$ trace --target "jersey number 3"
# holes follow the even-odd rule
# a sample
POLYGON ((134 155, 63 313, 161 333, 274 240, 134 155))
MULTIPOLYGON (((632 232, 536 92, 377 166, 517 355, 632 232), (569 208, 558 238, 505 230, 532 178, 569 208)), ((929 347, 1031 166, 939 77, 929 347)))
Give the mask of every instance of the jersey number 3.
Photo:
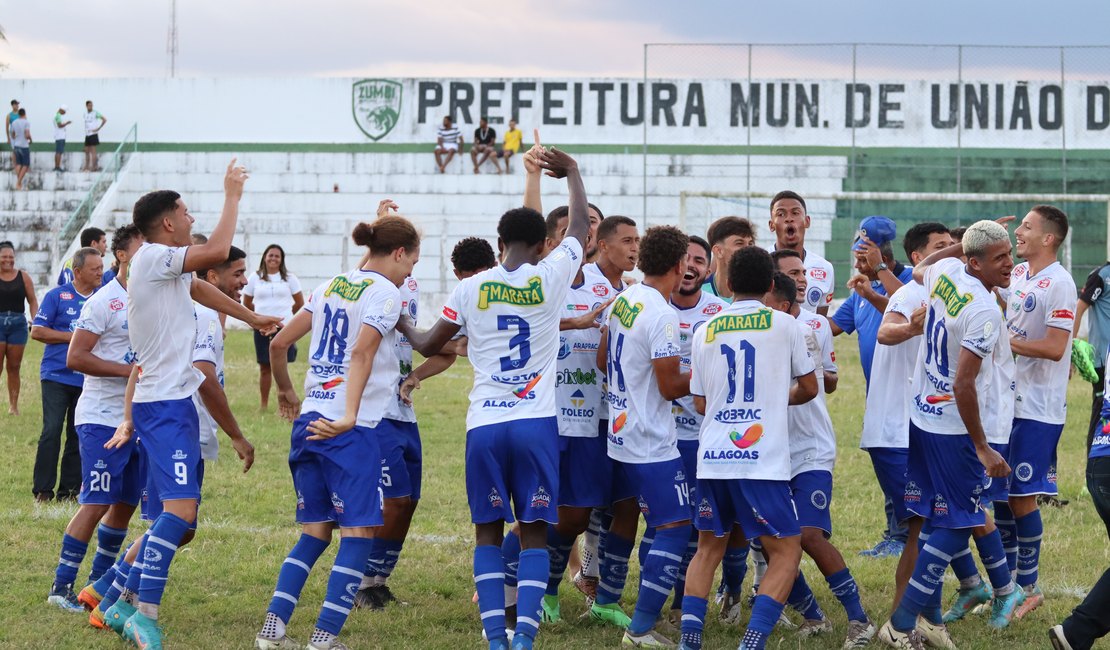
POLYGON ((499 358, 501 370, 505 372, 521 369, 526 366, 531 357, 530 342, 530 325, 522 317, 514 315, 498 315, 497 320, 497 327, 499 331, 508 331, 514 328, 517 333, 511 337, 509 341, 510 354, 499 358))

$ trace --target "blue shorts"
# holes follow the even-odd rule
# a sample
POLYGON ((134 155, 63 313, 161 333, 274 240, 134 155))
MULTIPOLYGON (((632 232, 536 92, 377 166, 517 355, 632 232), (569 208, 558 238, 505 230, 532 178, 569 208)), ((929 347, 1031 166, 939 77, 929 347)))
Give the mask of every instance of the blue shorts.
POLYGON ((30 151, 30 147, 13 147, 15 154, 15 165, 20 166, 29 167, 31 163, 30 151))
MULTIPOLYGON (((139 463, 140 484, 144 486, 140 492, 141 506, 140 515, 142 520, 153 522, 162 514, 164 508, 156 487, 151 482, 145 467, 145 459, 139 463)), ((203 460, 199 463, 196 472, 198 487, 203 485, 205 464, 203 460)), ((199 513, 197 518, 190 526, 190 530, 196 530, 199 519, 199 513)), ((202 499, 198 499, 198 507, 202 499)))
POLYGON ((9 345, 26 345, 29 333, 27 320, 25 315, 21 312, 0 312, 0 342, 9 345))
POLYGON ((914 513, 928 519, 933 527, 952 529, 969 528, 985 524, 985 513, 980 504, 986 478, 986 474, 968 435, 948 435, 932 433, 919 428, 910 422, 910 451, 905 498, 906 506, 914 513))
POLYGON ((79 499, 79 504, 110 505, 117 503, 125 503, 133 506, 139 503, 143 485, 140 481, 140 451, 134 440, 120 448, 109 450, 104 448, 104 444, 114 435, 116 428, 97 424, 81 424, 76 426, 80 448, 83 479, 79 499))
POLYGON ((789 482, 782 481, 743 479, 699 479, 698 493, 699 497, 695 527, 700 531, 711 531, 716 537, 723 537, 729 534, 735 525, 740 525, 749 541, 765 535, 780 538, 800 535, 800 528, 789 482))
MULTIPOLYGON (((985 488, 980 501, 985 504, 995 502, 1004 502, 1008 501, 1010 481, 1010 476, 999 478, 992 478, 988 476, 984 479, 985 488)), ((1006 444, 989 443, 989 446, 996 451, 1005 459, 1009 458, 1009 449, 1010 445, 1006 444)))
POLYGON ((624 498, 636 498, 647 525, 652 528, 671 523, 690 520, 692 513, 689 485, 685 468, 681 458, 675 458, 671 460, 638 464, 613 461, 614 492, 629 495, 624 498))
POLYGON ((871 458, 874 470, 883 494, 891 501, 898 523, 904 522, 914 515, 906 507, 904 496, 905 494, 907 465, 909 454, 909 448, 868 448, 867 451, 871 458))
POLYGON ((467 431, 465 458, 467 495, 473 523, 482 524, 502 520, 511 523, 515 519, 525 523, 540 521, 556 524, 559 493, 559 440, 557 418, 553 416, 548 418, 533 418, 481 426, 467 431))
POLYGON ((387 419, 383 419, 374 430, 377 434, 382 461, 381 485, 383 497, 387 499, 409 497, 414 500, 419 500, 421 494, 422 474, 422 447, 417 423, 387 419))
POLYGON ((790 486, 798 521, 800 527, 808 527, 820 529, 824 532, 826 538, 831 537, 832 529, 830 508, 832 495, 833 479, 831 472, 820 470, 813 470, 800 473, 791 479, 790 486))
POLYGON ((606 507, 612 503, 612 461, 608 456, 606 435, 602 433, 594 438, 559 436, 559 505, 571 507, 606 507))
POLYGON ((373 527, 383 525, 380 451, 377 430, 359 426, 332 438, 308 442, 308 424, 323 417, 317 411, 300 414, 292 426, 290 452, 288 460, 297 497, 296 519, 299 524, 334 522, 341 527, 373 527), (377 464, 369 459, 380 459, 377 464))
POLYGON ((65 146, 66 140, 62 139, 58 139, 60 140, 55 140, 55 154, 61 154, 65 153, 65 146))
POLYGON ((201 463, 198 415, 192 397, 183 399, 140 403, 133 404, 134 425, 140 437, 149 484, 154 487, 161 500, 200 499, 200 484, 197 478, 198 467, 201 463))
POLYGON ((697 460, 699 445, 699 440, 680 440, 677 441, 678 448, 686 473, 687 481, 689 492, 689 501, 691 505, 697 503, 696 493, 697 483, 697 460))
POLYGON ((1015 418, 1011 435, 1008 462, 1012 470, 1009 492, 1010 496, 1025 496, 1042 494, 1057 495, 1057 446, 1064 426, 1060 424, 1049 424, 1033 420, 1015 418))

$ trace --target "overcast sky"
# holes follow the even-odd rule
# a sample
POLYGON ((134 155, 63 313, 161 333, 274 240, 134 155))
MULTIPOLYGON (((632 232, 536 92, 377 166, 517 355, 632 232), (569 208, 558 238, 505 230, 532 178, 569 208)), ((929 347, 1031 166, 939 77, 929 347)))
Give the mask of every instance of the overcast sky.
MULTIPOLYGON (((936 0, 910 3, 887 0, 774 0, 761 2, 712 0, 560 0, 549 2, 512 0, 408 1, 322 0, 307 3, 284 0, 181 0, 178 4, 178 76, 642 76, 645 43, 917 43, 1009 45, 1093 45, 1109 43, 1110 1, 1073 0, 1052 5, 1033 0, 936 0)), ((0 21, 8 40, 0 43, 0 61, 8 65, 1 79, 53 77, 140 77, 168 75, 169 0, 0 0, 0 21)), ((705 60, 721 60, 705 50, 653 51, 652 71, 707 75, 705 60)), ((776 52, 803 71, 828 64, 829 52, 815 47, 776 52)), ((1027 55, 983 54, 1015 67, 1050 66, 1059 54, 1044 52, 1027 55)), ((950 53, 924 50, 908 59, 910 64, 952 59, 950 53)), ((1110 50, 1101 51, 1099 68, 1110 69, 1110 50)), ((884 50, 871 50, 872 65, 880 65, 884 50)), ((851 60, 843 50, 832 58, 851 60)), ((721 76, 736 74, 726 67, 721 76)))

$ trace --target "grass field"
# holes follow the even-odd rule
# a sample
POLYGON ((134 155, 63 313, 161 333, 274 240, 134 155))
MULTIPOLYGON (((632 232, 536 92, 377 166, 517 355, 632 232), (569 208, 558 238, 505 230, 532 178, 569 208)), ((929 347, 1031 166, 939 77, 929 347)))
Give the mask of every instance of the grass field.
MULTIPOLYGON (((259 413, 254 357, 249 333, 233 332, 229 334, 226 377, 232 406, 257 451, 257 464, 246 476, 225 439, 220 461, 207 469, 197 539, 180 552, 173 566, 161 616, 168 648, 249 648, 263 618, 281 562, 299 534, 293 519, 294 501, 287 464, 289 426, 272 412, 259 413)), ((470 383, 469 367, 462 361, 444 375, 426 382, 417 397, 425 457, 423 497, 408 543, 391 582, 394 592, 410 604, 378 612, 354 611, 341 639, 353 648, 482 648, 471 577, 472 532, 466 504, 463 473, 466 398, 470 383)), ((30 343, 23 368, 22 416, 0 416, 0 442, 7 451, 0 460, 3 521, 0 527, 0 563, 6 583, 0 592, 6 623, 0 626, 0 648, 117 648, 123 644, 114 634, 91 629, 83 616, 64 613, 46 604, 63 530, 76 505, 35 506, 31 494, 31 473, 41 421, 37 375, 41 344, 30 343)), ((984 620, 970 620, 954 625, 952 634, 961 648, 1047 648, 1046 628, 1066 616, 1110 562, 1106 532, 1088 499, 1076 497, 1084 481, 1083 432, 1087 418, 1090 387, 1076 378, 1068 391, 1071 412, 1060 451, 1060 495, 1073 500, 1067 508, 1046 510, 1041 575, 1047 603, 1025 620, 1000 633, 991 633, 984 620)), ((863 380, 853 338, 836 340, 842 368, 840 386, 829 402, 840 441, 833 509, 834 541, 843 552, 862 590, 865 608, 880 625, 890 608, 895 559, 862 559, 855 554, 876 541, 884 518, 881 497, 867 456, 857 448, 863 413, 863 380)), ((613 647, 621 640, 617 630, 577 619, 584 602, 567 582, 562 593, 565 622, 541 630, 539 648, 613 647)), ((332 545, 310 578, 289 630, 294 639, 306 640, 321 603, 336 544, 332 545)), ((804 641, 805 648, 839 648, 846 625, 844 614, 812 563, 802 560, 811 585, 835 626, 834 634, 804 641)), ((743 630, 718 625, 712 605, 706 648, 736 648, 743 630)), ((776 630, 769 647, 800 648, 804 643, 789 631, 776 630)), ((632 569, 625 595, 625 609, 631 613, 637 576, 632 569)), ((305 367, 298 362, 292 370, 298 387, 305 367)), ((945 605, 955 585, 949 573, 945 605)), ((79 580, 88 574, 88 557, 79 580)))

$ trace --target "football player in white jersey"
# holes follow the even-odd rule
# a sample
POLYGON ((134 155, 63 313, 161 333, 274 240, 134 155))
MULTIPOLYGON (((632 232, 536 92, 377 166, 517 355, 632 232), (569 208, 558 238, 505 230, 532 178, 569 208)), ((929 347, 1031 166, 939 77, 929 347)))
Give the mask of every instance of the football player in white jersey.
POLYGON ((804 403, 816 397, 818 385, 802 325, 788 315, 765 306, 761 300, 773 286, 774 267, 769 252, 755 246, 736 251, 729 265, 729 283, 734 293, 733 303, 694 333, 691 387, 699 411, 704 414, 699 443, 696 525, 700 532, 697 552, 687 573, 686 594, 683 601, 682 648, 700 650, 709 589, 715 568, 725 553, 728 536, 733 532, 760 539, 770 563, 753 603, 750 621, 739 647, 761 650, 780 616, 796 576, 801 555, 800 531, 789 484, 791 466, 787 405, 804 403))
MULTIPOLYGON (((833 491, 832 475, 836 454, 836 440, 824 395, 835 391, 838 379, 832 335, 827 318, 820 314, 802 310, 800 304, 806 294, 806 271, 799 254, 789 248, 772 253, 777 271, 788 277, 781 284, 776 274, 776 288, 788 281, 795 286, 795 294, 788 296, 790 303, 780 300, 771 306, 789 313, 805 326, 807 346, 814 360, 820 389, 816 398, 802 405, 788 408, 791 452, 791 486, 801 529, 803 551, 810 556, 826 579, 830 589, 845 609, 849 623, 844 648, 864 647, 875 634, 875 627, 861 606, 858 586, 838 549, 829 540, 833 531, 830 510, 833 491)), ((797 631, 804 637, 832 630, 832 624, 820 610, 800 571, 788 604, 801 611, 806 620, 797 631)))
MULTIPOLYGON (((693 332, 726 307, 729 303, 703 288, 710 273, 712 259, 712 247, 706 240, 696 235, 690 235, 687 250, 687 269, 682 279, 669 298, 679 317, 680 369, 689 373, 693 332)), ((696 483, 692 480, 696 475, 698 440, 702 417, 695 408, 692 396, 688 395, 673 401, 671 410, 675 418, 678 448, 686 470, 691 503, 696 501, 696 483)), ((728 616, 733 609, 738 617, 741 599, 740 590, 746 568, 746 559, 750 548, 744 539, 742 543, 726 552, 725 565, 724 586, 722 617, 728 616)), ((697 546, 697 530, 691 525, 691 534, 675 585, 669 620, 677 629, 680 620, 686 570, 697 546)), ((642 565, 651 544, 645 540, 654 539, 654 531, 648 530, 641 539, 640 554, 642 565)))
POLYGON ((1016 356, 1016 388, 1014 422, 1011 436, 1009 461, 1013 471, 1010 483, 1009 513, 1000 508, 997 513, 1000 520, 1012 519, 1014 524, 1007 556, 1012 571, 1016 571, 1018 584, 1026 591, 1026 598, 1015 614, 1018 619, 1038 607, 1045 599, 1037 583, 1043 526, 1037 502, 1038 495, 1057 495, 1056 449, 1066 417, 1066 396, 1070 365, 1071 336, 1077 300, 1076 288, 1070 273, 1057 260, 1059 250, 1067 236, 1069 226, 1066 214, 1054 206, 1037 205, 1024 217, 1015 232, 1017 256, 1025 261, 1013 268, 1009 291, 1001 292, 1006 300, 1006 316, 1012 350, 1016 356))
POLYGON ((668 300, 685 275, 689 238, 673 226, 660 226, 649 229, 641 242, 638 266, 645 276, 643 282, 627 288, 609 308, 597 363, 607 365, 607 399, 609 406, 608 455, 613 461, 612 524, 607 534, 595 609, 617 607, 640 512, 656 534, 643 565, 637 604, 621 643, 643 647, 672 643, 654 628, 666 599, 672 591, 689 540, 690 508, 687 476, 678 447, 675 421, 671 411, 671 401, 689 393, 689 374, 682 372, 678 333, 678 316, 668 300))
MULTIPOLYGON (((895 524, 907 525, 909 537, 901 555, 895 577, 896 589, 895 602, 899 601, 917 557, 917 539, 922 519, 914 516, 904 505, 905 475, 909 442, 909 411, 912 400, 912 380, 922 343, 921 337, 926 310, 927 293, 921 283, 911 280, 896 291, 888 301, 878 333, 872 370, 873 384, 867 393, 860 447, 868 452, 881 490, 894 511, 895 524)), ((918 264, 930 254, 946 248, 954 243, 947 227, 934 221, 915 225, 906 231, 903 241, 903 248, 912 265, 918 264)))
POLYGON ((827 316, 835 285, 833 267, 826 259, 805 247, 805 234, 811 224, 805 201, 798 193, 785 189, 777 194, 771 199, 769 229, 775 233, 776 241, 772 250, 787 249, 794 250, 800 254, 807 270, 807 288, 806 299, 801 305, 803 309, 820 313, 827 316))
POLYGON ((518 611, 512 648, 531 648, 540 623, 542 598, 549 578, 547 526, 555 523, 559 496, 559 442, 555 383, 559 328, 566 291, 581 262, 589 225, 585 193, 576 162, 563 151, 540 151, 537 163, 552 177, 568 179, 570 212, 565 240, 544 258, 547 229, 542 216, 531 208, 518 208, 503 214, 498 225, 502 265, 463 280, 450 296, 437 323, 427 332, 417 332, 404 320, 400 326, 415 350, 425 355, 437 352, 465 325, 468 335, 467 352, 474 370, 474 384, 467 418, 466 475, 468 501, 476 531, 474 573, 482 622, 491 649, 509 648, 505 627, 505 579, 501 545, 506 521, 519 520, 521 547, 518 571, 518 611))
MULTIPOLYGON (((198 303, 195 307, 197 322, 197 333, 192 363, 205 377, 194 396, 200 427, 201 456, 204 461, 217 461, 219 453, 217 430, 222 429, 230 439, 239 458, 244 461, 244 473, 253 465, 254 448, 244 435, 230 407, 224 389, 224 316, 198 303)), ((246 252, 232 245, 227 260, 208 269, 198 271, 198 278, 213 285, 234 301, 240 302, 242 288, 248 283, 245 262, 246 252)))
POLYGON ((711 248, 712 270, 703 282, 702 290, 728 303, 732 300, 732 291, 727 284, 729 262, 733 253, 742 248, 754 245, 756 240, 754 227, 751 221, 745 218, 732 216, 718 218, 707 228, 706 239, 711 248))
POLYGON ((402 217, 388 216, 356 226, 351 237, 357 245, 369 247, 370 255, 360 267, 317 287, 307 303, 270 344, 270 355, 282 416, 293 420, 289 463, 296 492, 296 516, 303 533, 282 565, 262 629, 255 639, 255 647, 264 650, 297 647, 286 635, 286 629, 310 570, 330 543, 336 525, 343 536, 330 575, 325 599, 307 647, 311 649, 343 648, 336 640, 351 610, 368 559, 375 528, 382 526, 381 454, 376 430, 399 381, 399 368, 391 338, 400 313, 401 300, 398 288, 410 275, 420 253, 420 237, 412 223, 402 217), (302 405, 288 374, 287 349, 311 330, 309 369, 305 379, 305 398, 302 405))
MULTIPOLYGON (((1009 475, 1010 469, 1003 457, 988 445, 986 432, 991 428, 996 376, 993 356, 1003 323, 992 289, 1008 286, 1012 267, 1010 239, 1004 227, 995 222, 981 221, 969 227, 961 243, 932 254, 914 268, 914 280, 921 282, 929 293, 923 352, 916 367, 910 415, 910 430, 905 495, 907 508, 930 521, 920 537, 924 542, 905 591, 892 617, 877 634, 882 642, 896 648, 923 648, 920 617, 944 643, 951 643, 941 618, 942 575, 954 556, 967 549, 971 529, 985 526, 989 520, 979 502, 988 476, 994 479, 1009 475)), ((997 591, 991 619, 1008 619, 1024 596, 1011 584, 997 591)), ((997 563, 1004 555, 999 537, 981 537, 992 548, 979 547, 997 563)), ((926 634, 934 644, 934 635, 926 634)))
POLYGON ((195 281, 194 272, 225 261, 236 226, 239 202, 248 173, 231 160, 224 179, 225 200, 221 216, 206 245, 190 245, 193 218, 177 191, 161 190, 146 194, 135 203, 133 221, 146 240, 129 262, 127 311, 130 341, 136 357, 125 398, 124 419, 113 438, 106 444, 109 449, 126 445, 137 431, 146 462, 148 499, 159 501, 164 507, 143 540, 141 571, 130 572, 139 577, 138 608, 124 623, 124 634, 139 646, 161 648, 158 611, 171 563, 180 543, 195 524, 202 477, 198 419, 192 396, 204 378, 192 365, 196 321, 193 300, 268 332, 280 325, 278 318, 255 314, 205 282, 195 281))
POLYGON ((140 485, 139 451, 133 442, 119 449, 106 450, 103 446, 123 419, 123 398, 133 359, 126 322, 126 269, 131 256, 142 243, 138 230, 131 224, 117 230, 113 237, 112 254, 123 272, 86 301, 76 322, 66 361, 69 368, 85 375, 84 386, 76 407, 74 419, 82 453, 82 491, 79 497, 80 507, 68 524, 62 542, 62 548, 49 601, 69 611, 82 612, 82 606, 94 611, 90 623, 103 627, 102 611, 95 609, 115 578, 114 563, 126 536, 128 525, 139 499, 140 485), (95 529, 97 533, 97 545, 88 584, 76 598, 71 589, 95 529))

